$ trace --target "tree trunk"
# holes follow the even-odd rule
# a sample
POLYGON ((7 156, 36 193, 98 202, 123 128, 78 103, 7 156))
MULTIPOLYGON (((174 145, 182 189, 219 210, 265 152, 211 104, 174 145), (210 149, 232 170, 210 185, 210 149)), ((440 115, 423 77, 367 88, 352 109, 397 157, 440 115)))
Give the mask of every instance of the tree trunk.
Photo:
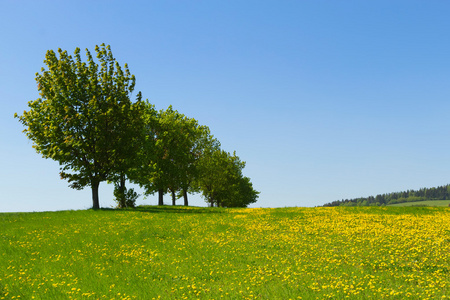
POLYGON ((158 192, 158 205, 162 206, 163 205, 164 205, 163 199, 164 191, 161 189, 159 189, 158 192))
POLYGON ((119 192, 119 194, 121 199, 118 199, 120 203, 120 208, 124 208, 127 206, 126 203, 125 193, 126 189, 125 184, 125 176, 126 175, 122 174, 120 176, 119 187, 120 194, 119 192))
POLYGON ((93 209, 98 209, 100 208, 99 203, 99 198, 98 191, 100 182, 96 181, 92 181, 91 184, 92 191, 93 209))
POLYGON ((185 190, 183 190, 184 205, 185 206, 189 206, 188 202, 188 198, 187 191, 185 190))
POLYGON ((172 198, 172 205, 175 206, 176 204, 176 198, 175 191, 173 190, 171 190, 172 198))
POLYGON ((126 190, 125 181, 125 174, 121 174, 120 177, 120 190, 124 195, 126 190))

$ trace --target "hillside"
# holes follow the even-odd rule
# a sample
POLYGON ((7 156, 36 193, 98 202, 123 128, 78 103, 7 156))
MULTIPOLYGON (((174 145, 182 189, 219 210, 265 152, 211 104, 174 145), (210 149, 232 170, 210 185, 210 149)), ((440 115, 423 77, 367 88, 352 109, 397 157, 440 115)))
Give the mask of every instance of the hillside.
POLYGON ((363 197, 351 199, 346 199, 338 200, 322 205, 326 207, 337 206, 379 206, 410 202, 416 202, 430 200, 446 200, 450 199, 450 184, 442 186, 429 188, 423 188, 419 190, 410 190, 401 192, 397 192, 385 194, 380 194, 375 196, 363 197))
POLYGON ((0 300, 16 299, 271 299, 443 299, 449 294, 450 278, 446 275, 450 267, 450 212, 447 208, 361 207, 249 209, 199 208, 191 207, 143 207, 133 210, 98 210, 31 213, 0 213, 0 300))
POLYGON ((395 206, 399 207, 412 206, 421 206, 440 207, 448 207, 450 204, 450 200, 425 200, 421 201, 411 202, 407 202, 392 204, 387 205, 390 206, 395 206))

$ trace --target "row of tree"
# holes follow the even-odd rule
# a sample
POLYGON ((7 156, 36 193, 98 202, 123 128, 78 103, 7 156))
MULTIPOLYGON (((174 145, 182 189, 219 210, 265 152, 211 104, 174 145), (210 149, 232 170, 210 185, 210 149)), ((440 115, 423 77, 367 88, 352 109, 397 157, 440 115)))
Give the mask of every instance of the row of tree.
POLYGON ((20 115, 14 114, 24 126, 27 137, 33 141, 33 147, 45 158, 50 158, 59 162, 61 179, 67 179, 73 189, 81 189, 89 185, 92 189, 93 209, 99 208, 99 184, 104 181, 115 184, 114 194, 119 207, 135 206, 137 195, 132 189, 126 189, 126 181, 134 182, 143 188, 148 195, 158 193, 158 204, 163 206, 163 194, 171 193, 173 205, 179 197, 184 197, 184 204, 188 205, 188 193, 200 192, 211 206, 243 207, 256 202, 259 192, 255 191, 249 178, 242 174, 245 163, 235 154, 224 151, 207 126, 199 125, 197 121, 182 114, 170 107, 159 111, 138 93, 134 102, 129 98, 135 87, 135 76, 131 74, 126 63, 123 69, 113 56, 110 47, 103 44, 95 48, 99 65, 86 48, 87 63, 81 59, 79 47, 75 51, 73 57, 63 50, 58 50, 59 58, 53 50, 47 51, 44 63, 48 66, 35 75, 40 98, 28 103, 30 110, 20 115))
POLYGON ((397 192, 385 194, 381 194, 374 196, 357 198, 353 199, 345 199, 334 201, 330 203, 325 204, 324 206, 379 206, 399 203, 410 202, 422 201, 429 200, 443 200, 450 199, 450 185, 446 185, 442 186, 429 188, 423 188, 419 190, 410 190, 401 192, 397 192))

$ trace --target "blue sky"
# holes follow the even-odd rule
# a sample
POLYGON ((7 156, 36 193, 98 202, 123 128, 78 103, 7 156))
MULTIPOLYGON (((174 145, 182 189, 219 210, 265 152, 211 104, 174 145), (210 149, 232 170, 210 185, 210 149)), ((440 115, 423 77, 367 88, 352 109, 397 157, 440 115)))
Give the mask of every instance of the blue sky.
MULTIPOLYGON (((114 1, 4 1, 0 2, 0 198, 0 212, 75 209, 89 208, 92 204, 90 189, 72 190, 59 176, 59 167, 56 162, 44 159, 32 149, 32 144, 21 131, 23 127, 12 115, 26 111, 28 101, 38 99, 34 73, 41 71, 46 50, 62 48, 72 53, 76 47, 93 51, 96 44, 108 43, 120 64, 127 63, 137 79, 136 89, 159 109, 170 106, 209 127, 226 151, 235 151, 247 163, 244 174, 252 179, 255 188, 262 193, 254 207, 316 206, 335 200, 449 184, 450 88, 450 35, 450 3, 445 1, 114 1)), ((113 206, 112 187, 102 182, 100 192, 100 203, 104 208, 113 206)), ((192 205, 205 206, 204 201, 196 194, 191 199, 192 205)), ((156 204, 156 197, 141 198, 138 204, 156 204)))

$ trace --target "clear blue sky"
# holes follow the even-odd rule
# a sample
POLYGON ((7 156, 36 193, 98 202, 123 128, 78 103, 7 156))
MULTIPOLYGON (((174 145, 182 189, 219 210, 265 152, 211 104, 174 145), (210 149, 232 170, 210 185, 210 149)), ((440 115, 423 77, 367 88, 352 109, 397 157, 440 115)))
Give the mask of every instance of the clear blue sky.
MULTIPOLYGON (((0 2, 0 212, 75 209, 89 208, 92 204, 90 188, 80 191, 70 189, 65 181, 60 180, 58 163, 44 159, 32 149, 32 144, 21 131, 23 127, 12 115, 27 110, 27 102, 38 98, 34 74, 41 69, 46 50, 62 48, 71 52, 77 47, 93 51, 96 44, 110 44, 114 55, 121 64, 127 63, 137 79, 136 89, 160 109, 170 106, 210 127, 226 151, 235 151, 247 164, 244 173, 261 193, 255 207, 314 206, 335 200, 450 184, 450 83, 450 2, 440 1, 159 1, 24 1, 5 0, 0 2)), ((112 187, 101 183, 100 204, 104 207, 114 206, 112 187)), ((205 206, 204 201, 198 196, 191 196, 192 205, 205 206)), ((141 199, 138 204, 156 204, 156 198, 141 199)))

